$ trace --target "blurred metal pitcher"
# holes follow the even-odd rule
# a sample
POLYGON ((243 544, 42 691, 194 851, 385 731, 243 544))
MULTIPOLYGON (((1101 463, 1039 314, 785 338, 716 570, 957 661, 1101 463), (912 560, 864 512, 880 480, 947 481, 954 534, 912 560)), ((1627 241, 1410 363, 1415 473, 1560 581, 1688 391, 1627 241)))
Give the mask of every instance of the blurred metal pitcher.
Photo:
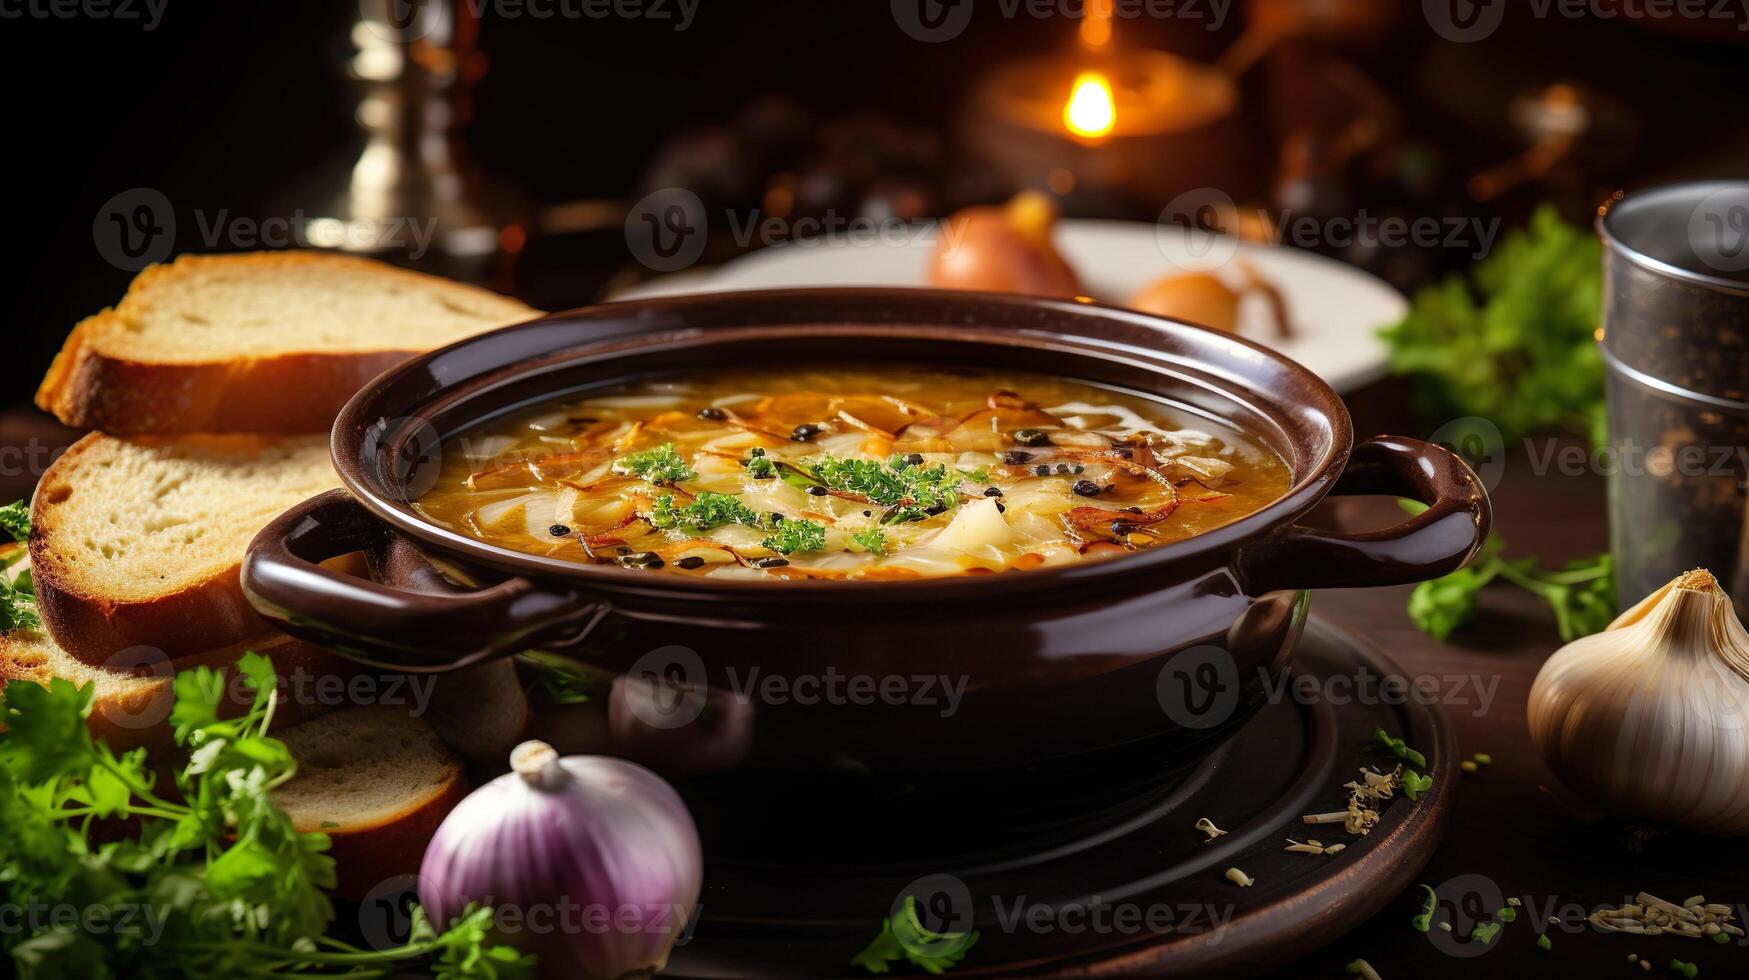
POLYGON ((1608 429, 1614 463, 1609 476, 1610 538, 1615 560, 1618 598, 1624 609, 1686 570, 1705 566, 1730 585, 1742 618, 1749 614, 1749 351, 1749 181, 1714 181, 1678 184, 1637 192, 1614 201, 1601 213, 1597 226, 1605 246, 1602 350, 1607 370, 1608 429))

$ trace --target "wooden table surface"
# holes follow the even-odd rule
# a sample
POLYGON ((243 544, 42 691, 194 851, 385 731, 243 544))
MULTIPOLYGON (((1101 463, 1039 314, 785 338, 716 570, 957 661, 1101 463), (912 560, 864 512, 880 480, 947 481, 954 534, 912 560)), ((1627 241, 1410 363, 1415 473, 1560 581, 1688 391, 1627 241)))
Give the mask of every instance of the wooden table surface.
MULTIPOLYGON (((1491 913, 1489 890, 1523 901, 1520 917, 1486 947, 1418 933, 1409 926, 1418 901, 1412 892, 1398 897, 1386 911, 1331 941, 1323 951, 1273 975, 1280 978, 1339 977, 1357 956, 1370 962, 1385 979, 1454 977, 1677 976, 1666 968, 1673 957, 1698 963, 1703 977, 1749 977, 1749 948, 1680 939, 1599 933, 1583 925, 1583 916, 1600 904, 1620 904, 1642 890, 1676 901, 1697 893, 1728 904, 1749 903, 1749 843, 1653 834, 1610 820, 1560 792, 1529 742, 1525 717, 1527 693, 1540 665, 1560 645, 1552 615, 1533 597, 1507 586, 1491 586, 1484 595, 1479 623, 1443 644, 1417 631, 1402 611, 1409 589, 1332 590, 1314 596, 1313 612, 1369 636, 1412 676, 1435 679, 1464 754, 1489 753, 1494 764, 1459 781, 1452 828, 1421 880, 1455 894, 1473 884, 1470 912, 1491 913), (1654 962, 1650 975, 1626 961, 1630 952, 1654 962), (1552 950, 1536 947, 1538 928, 1550 928, 1552 950), (1564 915, 1563 926, 1547 926, 1550 914, 1564 915)), ((1535 554, 1551 562, 1595 553, 1607 547, 1603 480, 1598 477, 1536 474, 1520 448, 1493 492, 1497 529, 1512 556, 1535 554)), ((50 449, 69 434, 28 409, 0 412, 0 464, 11 458, 20 465, 0 467, 0 495, 26 495, 50 449)), ((1352 399, 1359 433, 1406 430, 1400 389, 1385 384, 1352 399)), ((1331 503, 1319 519, 1342 527, 1381 526, 1401 519, 1390 501, 1352 498, 1331 503)))
MULTIPOLYGON (((1725 945, 1667 936, 1651 937, 1601 933, 1584 924, 1583 917, 1601 904, 1620 905, 1642 890, 1678 903, 1695 893, 1724 904, 1749 906, 1749 842, 1657 833, 1612 820, 1559 788, 1529 740, 1526 712, 1529 691, 1540 665, 1561 645, 1551 612, 1537 598, 1505 584, 1485 589, 1477 624, 1442 643, 1416 630, 1403 611, 1409 587, 1315 593, 1313 612, 1366 634, 1413 676, 1436 678, 1462 754, 1488 753, 1493 764, 1460 779, 1451 829, 1420 879, 1443 894, 1470 895, 1471 912, 1490 913, 1505 896, 1522 900, 1519 916, 1489 945, 1431 939, 1409 925, 1425 893, 1404 894, 1388 908, 1315 955, 1271 977, 1339 977, 1354 958, 1365 958, 1385 980, 1408 978, 1679 976, 1668 968, 1672 957, 1697 964, 1700 977, 1749 977, 1749 942, 1725 945), (1650 974, 1627 962, 1630 952, 1653 962, 1650 974), (1536 946, 1538 929, 1548 929, 1552 948, 1545 952, 1536 946), (1491 687, 1494 695, 1485 704, 1477 692, 1491 687), (1547 924, 1551 914, 1564 917, 1561 925, 1547 924)), ((1493 494, 1496 534, 1505 540, 1509 557, 1537 554, 1550 564, 1607 550, 1605 486, 1601 476, 1533 472, 1530 454, 1518 446, 1493 494)), ((1322 516, 1338 527, 1382 526, 1398 518, 1387 501, 1336 500, 1322 516)), ((1354 400, 1357 434, 1404 428, 1364 396, 1354 400)))

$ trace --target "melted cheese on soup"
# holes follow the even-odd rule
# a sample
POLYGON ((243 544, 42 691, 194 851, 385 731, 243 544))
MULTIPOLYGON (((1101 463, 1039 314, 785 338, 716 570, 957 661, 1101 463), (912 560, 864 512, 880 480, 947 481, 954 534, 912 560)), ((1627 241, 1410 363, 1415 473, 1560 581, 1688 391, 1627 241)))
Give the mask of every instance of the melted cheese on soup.
POLYGON ((437 523, 502 547, 569 560, 713 577, 887 579, 1001 572, 1114 556, 1193 536, 1254 512, 1283 494, 1290 481, 1284 464, 1260 444, 1229 427, 1156 400, 1053 377, 1012 373, 957 372, 884 365, 878 368, 772 366, 642 381, 484 424, 446 442, 441 477, 416 506, 437 523))

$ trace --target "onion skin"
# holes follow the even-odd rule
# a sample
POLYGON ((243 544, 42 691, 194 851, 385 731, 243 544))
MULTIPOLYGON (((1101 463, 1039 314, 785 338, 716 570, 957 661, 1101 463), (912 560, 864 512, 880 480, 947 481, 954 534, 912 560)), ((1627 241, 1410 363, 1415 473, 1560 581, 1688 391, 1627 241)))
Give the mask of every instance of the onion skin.
POLYGON ((602 756, 561 757, 545 743, 528 742, 512 752, 513 771, 479 788, 450 813, 429 845, 421 868, 419 896, 434 922, 448 924, 473 902, 494 907, 497 937, 536 957, 540 976, 616 980, 659 972, 694 912, 702 884, 702 852, 696 828, 678 794, 655 774, 633 763, 602 756))
POLYGON ((1165 277, 1154 282, 1133 296, 1127 305, 1132 309, 1158 316, 1183 320, 1224 332, 1234 332, 1238 325, 1240 294, 1227 286, 1217 277, 1207 273, 1191 273, 1165 277))
POLYGON ((929 283, 942 288, 990 291, 1063 298, 1075 297, 1083 291, 1075 272, 1056 250, 1050 239, 1050 228, 1054 218, 1054 206, 1037 194, 1021 194, 1004 207, 971 207, 951 215, 941 227, 941 235, 929 271, 929 283))

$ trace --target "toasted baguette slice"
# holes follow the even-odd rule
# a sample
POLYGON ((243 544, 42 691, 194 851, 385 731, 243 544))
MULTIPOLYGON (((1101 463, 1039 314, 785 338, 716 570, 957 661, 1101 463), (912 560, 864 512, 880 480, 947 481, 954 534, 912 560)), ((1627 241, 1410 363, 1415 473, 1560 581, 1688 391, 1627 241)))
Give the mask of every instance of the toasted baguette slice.
MULTIPOLYGON (((18 630, 0 635, 0 691, 9 683, 31 682, 46 686, 59 677, 79 686, 94 685, 93 707, 86 721, 94 736, 119 752, 145 747, 153 757, 173 749, 172 726, 167 722, 175 697, 172 687, 175 673, 201 665, 227 671, 249 649, 271 658, 284 688, 273 718, 275 728, 300 724, 338 705, 325 693, 356 673, 356 665, 283 634, 265 635, 231 647, 173 660, 150 657, 131 658, 128 666, 93 667, 65 653, 44 631, 18 630), (339 683, 316 684, 311 682, 328 676, 343 680, 339 683)), ((240 715, 252 698, 243 686, 228 682, 222 690, 221 716, 240 715)))
POLYGON ((88 664, 97 664, 136 644, 154 647, 175 658, 223 647, 269 630, 242 594, 238 571, 250 540, 267 523, 294 504, 338 485, 324 437, 201 436, 117 438, 94 432, 77 442, 44 473, 33 502, 30 550, 39 612, 48 630, 64 650, 88 664))
POLYGON ((298 763, 298 775, 275 792, 275 800, 301 831, 320 831, 329 834, 340 880, 335 894, 356 901, 392 876, 417 873, 425 848, 441 821, 466 794, 461 763, 425 723, 408 709, 384 704, 341 710, 279 733, 298 763))
POLYGON ((364 259, 323 253, 291 251, 184 257, 140 272, 118 305, 86 319, 73 330, 37 392, 37 404, 69 425, 121 434, 212 432, 305 433, 325 431, 345 401, 376 375, 408 357, 493 328, 533 318, 538 312, 516 301, 474 287, 364 259))

